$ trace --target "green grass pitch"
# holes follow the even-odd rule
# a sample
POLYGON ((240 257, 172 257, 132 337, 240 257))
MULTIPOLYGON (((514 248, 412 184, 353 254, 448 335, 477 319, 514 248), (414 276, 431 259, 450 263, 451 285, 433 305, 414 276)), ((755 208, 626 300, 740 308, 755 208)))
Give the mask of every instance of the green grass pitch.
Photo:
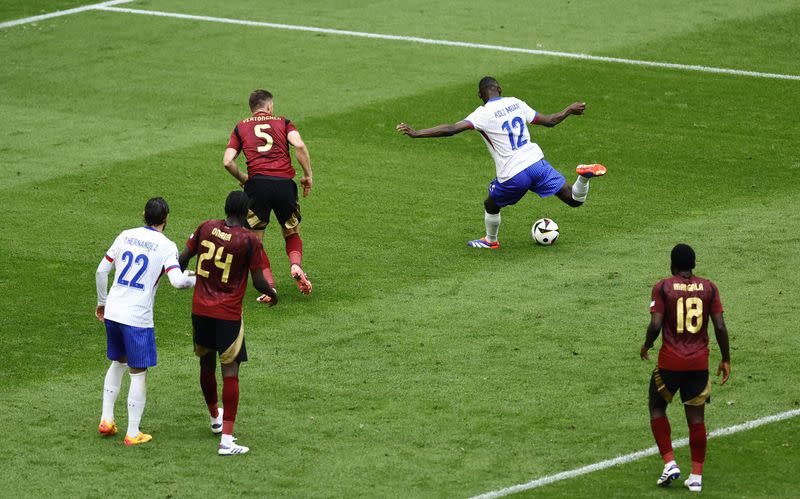
MULTIPOLYGON (((647 319, 650 286, 668 272, 668 251, 677 242, 690 242, 698 252, 698 273, 718 282, 732 338, 732 380, 714 388, 706 423, 711 430, 800 407, 796 308, 800 296, 799 81, 724 75, 95 11, 0 30, 0 195, 3 219, 0 241, 0 445, 3 496, 111 496, 469 497, 653 446, 646 415, 646 385, 652 365, 637 358, 647 319), (254 289, 247 292, 244 315, 250 361, 242 369, 237 435, 252 453, 236 459, 217 458, 191 348, 190 294, 163 285, 155 302, 160 365, 150 371, 143 428, 154 435, 153 443, 134 449, 96 435, 106 363, 104 331, 94 318, 94 268, 119 231, 137 225, 146 198, 162 194, 173 208, 166 234, 180 246, 199 221, 221 215, 225 194, 237 186, 220 165, 230 129, 247 112, 246 95, 261 86, 276 93, 276 111, 294 120, 310 148, 316 188, 303 203, 306 268, 316 289, 306 298, 294 289, 280 238, 271 227, 264 239, 283 299, 274 310, 256 306, 254 289), (464 241, 483 235, 482 200, 494 168, 478 134, 416 142, 393 132, 399 120, 420 127, 461 120, 478 105, 476 82, 487 73, 498 77, 506 95, 520 97, 542 112, 556 112, 574 100, 587 101, 587 113, 552 129, 531 129, 546 158, 572 181, 577 163, 603 162, 610 174, 591 183, 588 201, 580 210, 531 195, 503 212, 500 252, 469 250, 464 241), (554 247, 533 246, 529 226, 544 215, 558 221, 563 233, 554 247)), ((559 2, 364 1, 268 3, 236 1, 136 0, 125 7, 800 75, 800 9, 795 1, 559 2)), ((797 495, 800 421, 795 419, 710 441, 702 494, 714 497, 789 497, 797 495)), ((656 456, 523 493, 532 497, 675 497, 687 491, 655 488, 661 460, 656 456)), ((74 0, 0 1, 0 22, 82 5, 74 0)), ((670 408, 674 439, 687 436, 680 407, 670 408)), ((117 406, 117 420, 125 426, 127 379, 117 406)), ((677 455, 688 468, 688 448, 677 455)))

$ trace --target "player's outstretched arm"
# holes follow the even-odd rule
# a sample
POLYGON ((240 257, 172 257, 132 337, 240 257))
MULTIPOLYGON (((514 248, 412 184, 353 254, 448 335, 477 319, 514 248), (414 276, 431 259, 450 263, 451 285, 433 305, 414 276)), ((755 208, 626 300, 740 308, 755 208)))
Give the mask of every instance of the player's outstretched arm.
POLYGON ((586 106, 585 102, 574 102, 559 113, 551 114, 536 114, 533 124, 549 127, 554 127, 566 119, 569 115, 583 115, 586 106))
POLYGON ((264 274, 264 271, 270 269, 254 269, 250 271, 254 287, 260 292, 269 297, 269 306, 273 306, 277 304, 278 298, 277 290, 271 286, 264 274))
POLYGON ((423 138, 446 137, 454 135, 473 128, 472 124, 467 121, 463 120, 453 124, 444 124, 431 128, 421 130, 417 130, 405 123, 400 123, 396 126, 396 130, 413 138, 423 138))
POLYGON ((663 314, 657 313, 651 313, 651 320, 647 328, 645 341, 640 350, 640 358, 643 360, 649 360, 649 355, 648 351, 653 347, 655 341, 660 333, 663 323, 663 314))
POLYGON ((194 287, 196 283, 196 276, 192 275, 187 275, 182 272, 179 267, 172 267, 167 273, 170 283, 174 287, 178 289, 182 289, 194 287))
POLYGON ((223 165, 228 172, 235 178, 237 179, 242 186, 248 179, 248 175, 241 171, 235 161, 235 160, 238 155, 239 151, 235 149, 228 147, 225 152, 223 158, 223 165))
POLYGON ((303 177, 301 177, 300 182, 303 188, 303 197, 307 197, 310 192, 313 185, 313 175, 310 157, 308 149, 297 130, 293 130, 288 133, 287 138, 288 142, 295 148, 295 155, 303 170, 303 177))
POLYGON ((726 325, 722 313, 718 314, 711 314, 711 318, 715 329, 715 336, 721 352, 722 358, 717 370, 717 375, 722 374, 721 386, 729 379, 731 369, 730 358, 729 337, 726 325))

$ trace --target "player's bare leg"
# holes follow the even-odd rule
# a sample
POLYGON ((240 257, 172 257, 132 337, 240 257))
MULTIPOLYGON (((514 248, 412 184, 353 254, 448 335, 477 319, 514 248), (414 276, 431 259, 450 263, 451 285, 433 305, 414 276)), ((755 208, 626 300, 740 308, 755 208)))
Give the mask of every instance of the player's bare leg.
POLYGON ((689 438, 692 463, 692 471, 684 484, 691 492, 700 492, 702 489, 702 471, 706 453, 707 437, 704 421, 704 411, 705 405, 693 406, 695 405, 684 405, 689 432, 689 438))
POLYGON ((565 183, 556 195, 560 199, 569 206, 574 207, 581 206, 585 201, 587 197, 589 189, 589 179, 595 177, 603 176, 607 171, 605 166, 598 164, 593 164, 589 165, 579 165, 576 169, 578 176, 574 184, 565 183))
POLYGON ((238 410, 239 394, 239 381, 238 377, 239 363, 235 361, 228 364, 221 364, 223 379, 223 402, 224 408, 222 428, 222 435, 218 450, 218 455, 225 456, 243 454, 248 452, 250 448, 236 444, 233 435, 233 431, 236 415, 238 410))
POLYGON ((98 427, 99 433, 105 436, 112 436, 116 434, 118 430, 114 415, 114 408, 116 400, 120 391, 123 377, 128 368, 126 356, 119 357, 119 359, 112 361, 105 377, 104 384, 103 400, 101 421, 98 427))
POLYGON ((199 358, 200 372, 200 386, 209 412, 211 432, 217 434, 222 432, 223 419, 223 410, 218 407, 218 393, 216 375, 216 351, 210 351, 199 358))
POLYGON ((147 368, 135 368, 131 367, 129 372, 131 380, 128 397, 128 427, 124 443, 128 446, 137 445, 151 441, 153 436, 141 432, 139 427, 146 403, 146 382, 147 368))
POLYGON ((467 244, 470 247, 486 249, 499 249, 500 245, 498 238, 499 228, 501 221, 500 208, 491 197, 487 197, 484 202, 484 206, 485 210, 484 219, 486 231, 486 235, 482 238, 475 240, 468 241, 467 244))
POLYGON ((301 266, 302 260, 302 240, 300 236, 299 224, 291 228, 282 227, 282 231, 286 244, 286 252, 290 262, 290 272, 297 285, 300 292, 307 295, 312 292, 312 286, 301 266))

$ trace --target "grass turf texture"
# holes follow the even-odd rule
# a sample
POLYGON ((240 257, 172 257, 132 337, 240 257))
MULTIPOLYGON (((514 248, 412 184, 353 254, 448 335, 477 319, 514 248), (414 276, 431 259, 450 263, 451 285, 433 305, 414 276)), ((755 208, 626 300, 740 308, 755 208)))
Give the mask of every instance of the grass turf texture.
MULTIPOLYGON (((0 235, 5 263, 0 269, 3 360, 0 364, 0 398, 8 494, 39 495, 52 488, 68 495, 106 495, 123 483, 135 483, 141 495, 206 495, 224 489, 236 494, 314 496, 459 496, 508 486, 652 445, 645 409, 646 382, 652 365, 638 360, 651 284, 666 273, 668 252, 675 242, 690 242, 698 252, 698 273, 718 281, 732 334, 734 379, 715 393, 707 418, 711 429, 800 406, 792 352, 800 346, 791 312, 798 297, 798 199, 791 185, 800 165, 796 152, 798 83, 540 58, 490 52, 333 37, 94 11, 41 23, 37 28, 1 30, 4 91, 0 106, 6 124, 0 143, 6 161, 0 176, 6 225, 0 235), (200 220, 220 216, 225 194, 236 185, 219 164, 231 126, 246 113, 246 95, 258 85, 274 90, 277 110, 295 120, 310 148, 315 167, 315 191, 303 202, 307 268, 315 283, 315 294, 305 299, 294 290, 280 239, 271 228, 265 239, 283 300, 274 310, 257 307, 249 290, 244 317, 251 361, 242 368, 238 436, 253 452, 232 462, 215 456, 191 350, 188 294, 163 286, 155 306, 160 365, 150 372, 143 428, 154 435, 153 444, 134 449, 95 436, 105 364, 103 331, 92 317, 94 267, 119 230, 136 225, 146 197, 163 194, 173 207, 167 234, 180 245, 200 220), (578 98, 588 102, 588 113, 551 130, 531 130, 549 160, 572 180, 574 163, 602 161, 611 174, 593 182, 586 207, 573 211, 556 200, 527 198, 503 213, 500 253, 466 249, 464 241, 482 235, 481 203, 493 166, 478 135, 415 142, 392 132, 397 120, 423 126, 461 119, 477 105, 475 82, 487 72, 496 75, 506 91, 549 113, 578 98), (534 247, 529 225, 542 215, 556 219, 563 233, 554 248, 534 247)), ((591 22, 612 21, 626 42, 588 37, 579 23, 554 33, 547 30, 563 14, 550 3, 513 16, 521 26, 541 26, 542 39, 508 38, 486 27, 458 37, 464 26, 479 26, 474 8, 454 9, 423 33, 413 31, 418 8, 395 13, 391 26, 369 9, 338 16, 321 8, 314 17, 277 10, 268 20, 499 43, 634 57, 639 46, 654 60, 722 65, 738 52, 736 68, 800 73, 783 37, 799 10, 737 2, 734 7, 682 5, 699 22, 679 31, 666 21, 652 26, 617 15, 620 3, 581 12, 591 22), (774 27, 739 52, 735 34, 774 27)), ((781 447, 798 423, 788 422, 711 442, 705 493, 719 493, 731 482, 742 496, 788 495, 798 480, 790 472, 770 481, 738 481, 742 468, 769 471, 797 453, 781 447)), ((552 487, 553 494, 585 494, 601 476, 610 494, 633 487, 638 496, 663 494, 651 484, 661 465, 653 458, 552 487)), ((260 20, 240 2, 221 12, 210 3, 179 4, 163 1, 130 6, 260 20)), ((686 435, 679 407, 671 410, 675 439, 686 435)), ((125 427, 125 388, 117 404, 118 422, 125 427)), ((497 24, 496 11, 479 23, 497 24)))

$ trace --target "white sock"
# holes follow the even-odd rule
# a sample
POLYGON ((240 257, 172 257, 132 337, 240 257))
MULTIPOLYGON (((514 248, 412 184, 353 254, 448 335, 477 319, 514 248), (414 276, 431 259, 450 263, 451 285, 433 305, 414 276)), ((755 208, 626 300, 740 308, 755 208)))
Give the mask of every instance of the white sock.
POLYGON ((486 230, 486 239, 490 242, 497 242, 498 238, 497 238, 501 221, 501 217, 500 213, 492 214, 485 212, 484 218, 486 230))
POLYGON ((702 477, 701 475, 693 474, 694 473, 690 474, 688 479, 690 483, 692 482, 696 482, 701 483, 702 481, 702 477))
POLYGON ((228 447, 232 445, 233 443, 233 437, 232 435, 222 434, 221 439, 221 445, 228 447))
POLYGON ((134 437, 140 433, 139 427, 146 401, 146 377, 147 371, 138 373, 130 373, 131 382, 128 397, 128 425, 127 436, 134 437))
POLYGON ((585 177, 579 175, 576 181, 572 187, 572 198, 576 201, 581 202, 585 202, 589 189, 589 179, 585 177))
POLYGON ((123 376, 128 367, 127 363, 121 363, 117 361, 112 361, 110 366, 105 376, 103 398, 102 413, 101 420, 112 422, 114 421, 114 406, 120 390, 123 376))

